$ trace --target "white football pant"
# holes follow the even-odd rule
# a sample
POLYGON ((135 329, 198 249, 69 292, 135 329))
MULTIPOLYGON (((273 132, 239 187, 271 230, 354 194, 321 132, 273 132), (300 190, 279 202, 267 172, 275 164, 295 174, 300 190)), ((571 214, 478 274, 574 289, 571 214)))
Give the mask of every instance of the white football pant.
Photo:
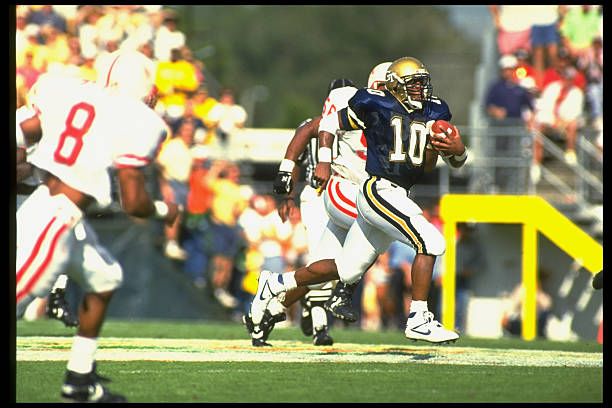
POLYGON ((410 245, 414 247, 417 253, 439 256, 445 252, 445 242, 443 236, 423 215, 420 207, 409 198, 407 190, 385 179, 372 176, 362 184, 357 196, 357 209, 359 215, 347 234, 341 254, 335 258, 341 280, 346 283, 350 284, 359 280, 378 256, 386 251, 393 240, 397 240, 410 245))
POLYGON ((90 292, 99 293, 113 290, 119 287, 122 281, 122 269, 116 260, 99 243, 95 232, 83 218, 83 212, 63 194, 51 196, 46 185, 41 185, 27 198, 19 208, 16 215, 17 242, 16 247, 16 283, 17 317, 21 316, 30 302, 35 298, 47 296, 60 274, 65 273, 78 284, 86 293, 90 292))

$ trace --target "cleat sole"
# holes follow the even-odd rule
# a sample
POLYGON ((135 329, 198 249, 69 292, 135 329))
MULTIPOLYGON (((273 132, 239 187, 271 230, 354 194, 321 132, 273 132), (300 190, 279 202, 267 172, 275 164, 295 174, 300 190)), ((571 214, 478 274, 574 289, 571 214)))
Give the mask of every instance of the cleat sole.
POLYGON ((338 314, 331 310, 326 308, 323 308, 327 311, 331 313, 334 317, 347 322, 352 323, 356 322, 358 320, 356 319, 347 318, 346 316, 338 314))
POLYGON ((272 347, 272 344, 268 343, 267 342, 255 339, 252 339, 252 346, 255 347, 272 347))

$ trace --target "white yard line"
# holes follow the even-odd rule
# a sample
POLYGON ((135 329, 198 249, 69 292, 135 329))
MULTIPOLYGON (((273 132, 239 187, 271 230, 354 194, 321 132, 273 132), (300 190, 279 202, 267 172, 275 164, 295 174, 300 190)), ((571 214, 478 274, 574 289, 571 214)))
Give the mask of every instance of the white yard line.
MULTIPOLYGON (((282 362, 395 363, 518 366, 563 367, 603 367, 603 352, 588 353, 580 352, 462 347, 434 346, 372 345, 340 343, 325 347, 317 347, 303 342, 275 340, 272 347, 258 348, 251 347, 250 340, 165 339, 138 338, 100 338, 96 360, 127 361, 180 361, 203 362, 229 361, 282 362)), ((17 361, 63 361, 67 360, 72 341, 71 337, 17 337, 17 361)))

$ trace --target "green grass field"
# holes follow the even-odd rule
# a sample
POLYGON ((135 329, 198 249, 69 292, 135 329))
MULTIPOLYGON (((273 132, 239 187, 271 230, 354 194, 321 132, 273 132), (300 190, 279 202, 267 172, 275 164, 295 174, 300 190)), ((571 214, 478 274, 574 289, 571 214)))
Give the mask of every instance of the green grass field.
MULTIPOLYGON (((603 347, 595 342, 564 343, 544 341, 525 342, 519 339, 475 339, 463 337, 455 344, 439 346, 406 340, 400 331, 374 332, 335 328, 331 331, 336 343, 329 347, 316 347, 296 328, 276 329, 269 340, 274 348, 252 348, 243 325, 192 321, 179 322, 110 320, 105 324, 98 350, 98 372, 112 378, 109 388, 125 395, 130 402, 402 402, 406 403, 449 402, 603 402, 603 347)), ((55 321, 21 322, 17 323, 17 347, 15 402, 60 402, 59 394, 73 332, 55 321)))

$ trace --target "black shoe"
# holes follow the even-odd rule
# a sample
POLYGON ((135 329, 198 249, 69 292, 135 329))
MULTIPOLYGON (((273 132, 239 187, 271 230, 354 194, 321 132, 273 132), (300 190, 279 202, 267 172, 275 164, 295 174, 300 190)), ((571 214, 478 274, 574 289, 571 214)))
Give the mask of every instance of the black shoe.
POLYGON ((324 327, 314 329, 313 342, 314 345, 319 346, 328 346, 333 345, 334 342, 332 337, 328 335, 328 330, 327 326, 322 326, 324 327))
POLYGON ((49 294, 46 309, 46 316, 59 320, 63 322, 66 327, 76 327, 79 323, 77 318, 70 312, 68 304, 65 298, 65 289, 56 289, 49 294))
POLYGON ((311 306, 310 302, 305 300, 302 297, 301 302, 302 310, 300 323, 300 327, 302 331, 305 336, 311 336, 313 333, 313 327, 311 311, 311 306))
POLYGON ((252 346, 255 347, 270 347, 273 345, 261 339, 252 338, 252 346))
POLYGON ((603 269, 596 274, 594 276, 592 280, 592 285, 594 289, 599 290, 603 288, 603 269))
POLYGON ((261 321, 259 325, 255 325, 252 320, 251 316, 247 314, 243 316, 243 322, 245 325, 248 332, 252 339, 253 346, 257 347, 264 346, 271 346, 266 341, 274 327, 275 324, 286 320, 286 313, 280 313, 273 316, 269 310, 265 310, 261 321))
POLYGON ((83 402, 106 403, 123 403, 128 400, 122 395, 112 393, 101 384, 94 371, 86 374, 80 374, 67 369, 65 380, 61 390, 61 397, 68 402, 83 402))
POLYGON ((342 320, 349 322, 355 322, 359 319, 359 315, 358 311, 354 310, 352 303, 352 295, 357 283, 351 285, 347 285, 341 282, 338 282, 331 296, 324 305, 325 310, 329 311, 333 316, 342 320))

